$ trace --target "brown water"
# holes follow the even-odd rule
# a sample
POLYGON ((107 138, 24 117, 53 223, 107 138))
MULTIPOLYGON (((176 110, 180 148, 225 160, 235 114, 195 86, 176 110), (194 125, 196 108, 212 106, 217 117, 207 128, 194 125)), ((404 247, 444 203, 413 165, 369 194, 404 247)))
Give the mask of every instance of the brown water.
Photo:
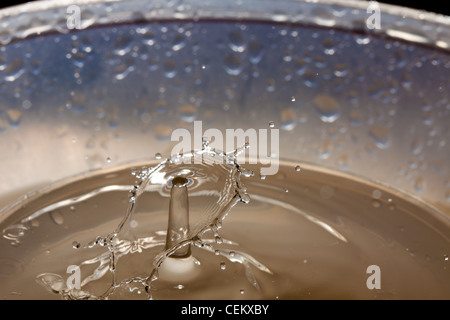
MULTIPOLYGON (((92 173, 63 182, 29 196, 3 212, 2 228, 4 237, 0 241, 0 299, 290 299, 450 299, 450 222, 441 213, 415 199, 383 186, 348 175, 305 164, 282 162, 278 174, 265 177, 247 174, 234 164, 205 163, 198 165, 165 162, 159 165, 155 161, 141 170, 142 164, 92 173), (184 244, 190 246, 192 255, 185 261, 166 256, 174 252, 174 247, 166 248, 170 182, 178 174, 188 178, 190 232, 184 244), (81 288, 71 290, 68 286, 69 266, 79 266, 81 288), (379 268, 374 274, 371 265, 379 268)), ((256 166, 244 166, 257 172, 256 166)))

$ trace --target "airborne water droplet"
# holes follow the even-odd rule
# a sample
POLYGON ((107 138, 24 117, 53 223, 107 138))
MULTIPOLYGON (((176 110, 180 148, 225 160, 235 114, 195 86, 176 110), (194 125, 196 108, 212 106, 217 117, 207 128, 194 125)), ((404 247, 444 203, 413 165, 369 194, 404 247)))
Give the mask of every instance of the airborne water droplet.
POLYGON ((79 242, 75 241, 72 243, 72 247, 75 249, 81 248, 79 247, 81 246, 79 242))

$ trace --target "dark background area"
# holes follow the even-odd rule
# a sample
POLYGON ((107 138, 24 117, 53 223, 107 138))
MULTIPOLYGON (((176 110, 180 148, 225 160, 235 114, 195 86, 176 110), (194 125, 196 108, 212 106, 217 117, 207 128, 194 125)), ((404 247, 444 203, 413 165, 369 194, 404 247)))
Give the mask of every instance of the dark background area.
MULTIPOLYGON (((406 7, 438 13, 446 15, 450 15, 450 3, 445 0, 438 1, 422 0, 418 1, 410 0, 397 1, 389 0, 382 0, 378 2, 396 5, 400 5, 401 6, 406 7)), ((0 4, 0 8, 23 3, 32 1, 2 1, 0 4)), ((369 1, 367 0, 360 0, 363 1, 369 1)))

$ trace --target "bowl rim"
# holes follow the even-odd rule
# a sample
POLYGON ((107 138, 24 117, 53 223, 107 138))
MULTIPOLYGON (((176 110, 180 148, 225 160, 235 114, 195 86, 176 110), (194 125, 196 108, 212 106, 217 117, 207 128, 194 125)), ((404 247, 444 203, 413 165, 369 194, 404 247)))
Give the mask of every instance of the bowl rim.
POLYGON ((167 0, 40 0, 0 9, 0 44, 6 44, 32 36, 40 35, 50 32, 68 33, 72 31, 68 26, 69 7, 76 6, 80 9, 81 24, 78 30, 103 25, 127 24, 147 21, 174 20, 178 21, 189 20, 209 20, 266 21, 276 23, 296 24, 346 30, 358 33, 375 34, 450 51, 450 16, 375 1, 345 0, 238 0, 229 1, 213 0, 208 1, 200 0, 167 1, 167 0), (379 14, 379 24, 374 28, 368 28, 368 18, 376 18, 375 14, 379 14))

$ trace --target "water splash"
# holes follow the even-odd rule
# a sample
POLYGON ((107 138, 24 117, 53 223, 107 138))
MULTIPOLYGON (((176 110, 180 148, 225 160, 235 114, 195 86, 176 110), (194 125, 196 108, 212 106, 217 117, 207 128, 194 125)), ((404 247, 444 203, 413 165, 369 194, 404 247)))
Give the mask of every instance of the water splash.
MULTIPOLYGON (((161 266, 176 252, 187 246, 193 246, 217 256, 221 256, 244 267, 247 280, 256 290, 260 288, 252 269, 254 268, 265 273, 273 274, 268 268, 248 254, 235 249, 214 247, 223 243, 229 246, 238 246, 238 244, 221 236, 218 231, 222 226, 222 222, 234 206, 239 202, 249 203, 250 199, 240 179, 241 175, 254 176, 253 171, 248 171, 237 162, 238 155, 246 150, 248 144, 229 153, 220 152, 212 149, 205 140, 201 149, 166 159, 153 167, 143 167, 132 171, 132 175, 136 178, 136 183, 129 191, 127 212, 114 230, 105 236, 98 236, 93 240, 84 245, 83 249, 91 249, 95 247, 103 247, 107 249, 98 256, 81 262, 78 267, 98 264, 94 270, 80 282, 82 288, 95 281, 107 281, 103 291, 94 293, 69 287, 61 281, 61 277, 55 274, 44 273, 37 276, 37 281, 52 292, 60 294, 64 299, 107 299, 116 292, 122 290, 132 284, 142 286, 149 298, 153 299, 152 292, 160 277, 161 266), (167 197, 170 193, 171 181, 181 174, 189 180, 190 196, 203 195, 212 196, 215 201, 208 205, 197 219, 192 222, 188 236, 179 241, 168 245, 166 241, 167 232, 161 230, 140 238, 134 235, 132 229, 133 216, 140 197, 148 190, 158 191, 160 195, 167 197), (142 253, 151 248, 159 248, 160 252, 154 256, 152 260, 147 259, 148 265, 147 273, 120 278, 117 271, 117 266, 120 259, 134 253, 142 253), (221 190, 214 190, 211 186, 219 181, 225 181, 221 190)), ((81 245, 77 240, 73 248, 79 250, 81 245)), ((195 265, 202 264, 193 256, 195 265)))

